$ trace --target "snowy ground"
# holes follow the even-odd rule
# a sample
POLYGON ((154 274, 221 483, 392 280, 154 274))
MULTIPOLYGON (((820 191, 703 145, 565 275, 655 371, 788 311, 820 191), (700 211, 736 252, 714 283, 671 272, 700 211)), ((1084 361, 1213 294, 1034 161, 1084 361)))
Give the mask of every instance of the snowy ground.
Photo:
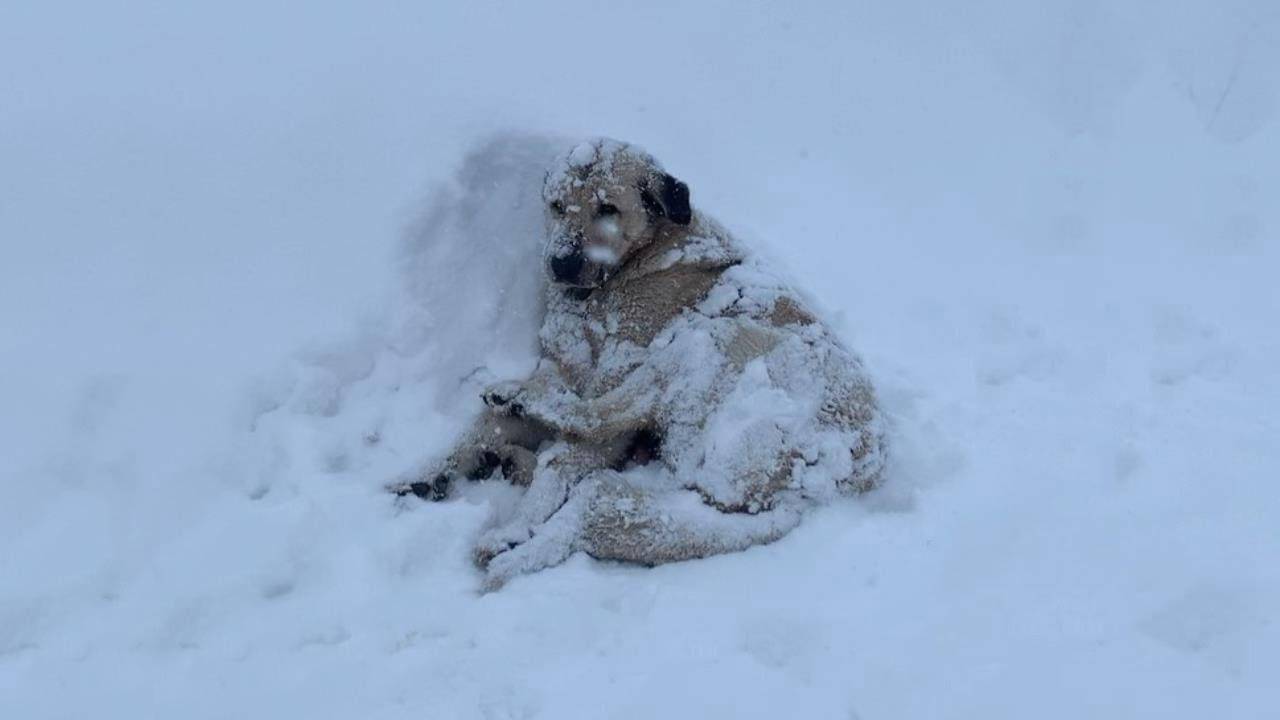
POLYGON ((1275 718, 1280 711, 1280 288, 1280 7, 1270 0, 1109 2, 842 3, 650 2, 607 10, 589 3, 470 3, 452 10, 369 3, 344 9, 258 4, 53 7, 21 0, 0 7, 0 651, 2 717, 625 718, 1275 718), (474 408, 474 383, 527 368, 537 282, 527 264, 539 209, 523 200, 544 144, 521 136, 464 161, 479 140, 509 128, 561 135, 608 134, 644 144, 692 187, 695 202, 780 262, 867 359, 897 424, 897 468, 884 492, 823 510, 781 542, 744 553, 645 571, 581 558, 480 597, 467 549, 501 490, 481 487, 447 503, 398 509, 378 489, 395 473, 445 447, 474 408))

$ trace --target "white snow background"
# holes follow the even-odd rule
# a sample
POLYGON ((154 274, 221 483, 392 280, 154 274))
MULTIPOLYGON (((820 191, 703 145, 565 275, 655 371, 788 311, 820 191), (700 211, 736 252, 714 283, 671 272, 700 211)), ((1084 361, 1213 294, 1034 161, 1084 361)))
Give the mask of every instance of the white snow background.
POLYGON ((1280 718, 1280 201, 1280 5, 1271 0, 975 2, 299 3, 17 3, 0 6, 0 718, 1280 718), (577 558, 482 597, 468 552, 501 488, 477 487, 448 502, 397 507, 379 489, 396 474, 446 448, 476 408, 479 382, 528 370, 538 303, 539 164, 567 138, 600 133, 641 143, 691 186, 695 203, 780 263, 867 361, 897 426, 895 472, 883 492, 823 509, 781 542, 742 553, 648 570, 577 558))

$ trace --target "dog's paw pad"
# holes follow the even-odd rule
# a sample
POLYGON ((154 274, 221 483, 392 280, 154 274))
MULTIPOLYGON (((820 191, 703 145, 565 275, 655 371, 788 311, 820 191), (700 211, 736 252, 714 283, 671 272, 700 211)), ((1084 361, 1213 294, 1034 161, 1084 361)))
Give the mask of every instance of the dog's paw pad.
POLYGON ((411 495, 427 501, 439 501, 447 499, 452 482, 452 478, 448 474, 442 473, 430 480, 421 480, 392 486, 389 490, 399 497, 407 497, 411 495))
POLYGON ((501 411, 514 417, 521 417, 524 413, 524 406, 517 400, 521 390, 520 384, 513 382, 502 382, 487 387, 481 394, 481 398, 485 405, 492 409, 501 411))
POLYGON ((503 463, 503 459, 498 453, 491 449, 484 448, 477 451, 475 459, 475 465, 473 469, 467 473, 467 478, 471 480, 482 480, 490 478, 493 474, 503 463))

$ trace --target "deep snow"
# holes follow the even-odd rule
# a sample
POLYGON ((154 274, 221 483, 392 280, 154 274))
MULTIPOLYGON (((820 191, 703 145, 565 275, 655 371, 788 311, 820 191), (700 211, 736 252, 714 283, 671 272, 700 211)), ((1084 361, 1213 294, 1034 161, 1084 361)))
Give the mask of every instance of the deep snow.
POLYGON ((802 717, 879 718, 1274 717, 1280 710, 1280 504, 1278 258, 1280 6, 1268 0, 986 2, 947 9, 934 2, 810 4, 649 2, 606 10, 585 3, 300 9, 279 5, 67 7, 7 2, 0 12, 0 511, 0 711, 6 717, 802 717), (692 187, 694 202, 778 262, 865 358, 896 424, 896 467, 885 491, 824 509, 779 543, 728 556, 646 570, 576 559, 481 597, 467 551, 503 489, 479 486, 453 502, 397 508, 380 485, 447 446, 476 406, 473 390, 489 376, 519 375, 531 361, 538 279, 525 271, 541 209, 520 199, 542 155, 562 148, 542 134, 607 134, 642 143, 692 187), (510 128, 534 129, 468 161, 477 140, 510 128))

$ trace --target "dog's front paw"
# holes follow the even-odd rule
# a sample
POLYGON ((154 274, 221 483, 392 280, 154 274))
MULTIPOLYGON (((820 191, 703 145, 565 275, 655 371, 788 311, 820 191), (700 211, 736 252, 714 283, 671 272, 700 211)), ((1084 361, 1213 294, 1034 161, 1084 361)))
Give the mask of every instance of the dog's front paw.
POLYGON ((523 542, 511 544, 490 557, 482 566, 484 574, 480 590, 485 593, 497 591, 513 578, 562 563, 574 550, 573 537, 557 532, 544 532, 549 528, 542 528, 543 532, 534 535, 523 542))
POLYGON ((414 496, 427 501, 440 501, 447 498, 452 484, 452 475, 442 472, 433 477, 394 485, 388 489, 399 497, 414 496))
POLYGON ((521 417, 524 413, 524 408, 519 398, 523 391, 522 385, 514 381, 505 381, 489 385, 481 394, 481 398, 487 407, 502 414, 514 417, 521 417))
POLYGON ((473 548, 473 560, 476 566, 481 569, 486 569, 494 558, 517 547, 530 539, 532 533, 530 528, 517 525, 509 525, 504 527, 494 528, 482 534, 473 548))

